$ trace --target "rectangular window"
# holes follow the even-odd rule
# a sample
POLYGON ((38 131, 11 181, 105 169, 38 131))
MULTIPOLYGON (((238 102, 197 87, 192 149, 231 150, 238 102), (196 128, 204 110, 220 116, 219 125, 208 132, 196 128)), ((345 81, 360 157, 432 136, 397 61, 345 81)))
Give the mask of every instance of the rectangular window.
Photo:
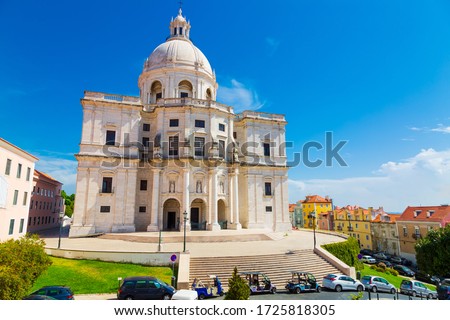
POLYGON ((33 209, 33 202, 35 201, 31 200, 30 206, 30 210, 33 209))
POLYGON ((20 220, 19 233, 23 233, 24 221, 24 219, 22 219, 20 220))
POLYGON ((10 175, 11 165, 12 160, 11 159, 7 159, 7 161, 5 171, 5 175, 10 175))
POLYGON ((205 121, 203 120, 195 120, 195 127, 200 128, 205 128, 205 121))
POLYGON ((195 156, 199 156, 202 157, 204 156, 204 152, 205 138, 201 137, 195 137, 194 147, 195 149, 195 156))
POLYGON ((14 219, 10 219, 9 232, 9 233, 7 234, 12 235, 14 230, 14 226, 15 220, 14 219))
POLYGON ((17 190, 15 190, 14 193, 13 205, 17 205, 19 191, 17 190))
POLYGON ((140 214, 141 213, 145 213, 146 211, 146 206, 140 206, 139 209, 140 214))
POLYGON ((271 196, 272 194, 271 184, 270 182, 266 182, 265 185, 265 195, 267 196, 271 196))
POLYGON ((19 163, 17 169, 17 178, 21 178, 22 164, 19 163))
POLYGON ((219 131, 225 132, 225 124, 219 123, 219 131))
POLYGON ((32 169, 28 167, 27 170, 26 181, 30 181, 31 170, 32 169))
POLYGON ((236 139, 237 139, 237 133, 235 132, 233 132, 233 138, 236 139))
POLYGON ((111 130, 107 130, 106 135, 106 145, 115 145, 116 141, 116 132, 111 130))
POLYGON ((225 158, 225 141, 223 140, 219 140, 219 157, 224 158, 225 158))
POLYGON ((24 192, 23 201, 23 205, 26 206, 27 204, 27 200, 28 192, 24 192))
POLYGON ((105 213, 111 212, 110 211, 110 206, 101 206, 100 208, 100 212, 105 213))
POLYGON ((188 93, 186 92, 181 92, 180 95, 181 98, 185 98, 189 97, 188 93))
POLYGON ((403 227, 403 235, 406 236, 408 235, 407 228, 405 227, 403 227))
POLYGON ((266 212, 272 212, 272 206, 266 206, 266 212))
POLYGON ((140 180, 140 190, 142 191, 146 191, 147 189, 147 180, 140 180))
POLYGON ((142 143, 144 147, 148 148, 149 146, 150 139, 147 137, 143 137, 142 139, 142 143))
POLYGON ((156 102, 157 100, 162 98, 162 92, 158 92, 160 93, 156 93, 156 102))
POLYGON ((179 120, 177 119, 170 119, 169 122, 169 127, 178 127, 179 125, 179 120))
POLYGON ((112 177, 105 177, 103 178, 102 189, 102 193, 112 193, 112 177))
POLYGON ((169 156, 178 156, 178 151, 179 137, 177 136, 170 136, 169 139, 169 156))
POLYGON ((144 123, 143 126, 143 131, 145 132, 149 132, 150 130, 150 124, 148 123, 144 123))
POLYGON ((270 156, 270 145, 269 143, 265 143, 263 144, 264 150, 264 156, 270 156))

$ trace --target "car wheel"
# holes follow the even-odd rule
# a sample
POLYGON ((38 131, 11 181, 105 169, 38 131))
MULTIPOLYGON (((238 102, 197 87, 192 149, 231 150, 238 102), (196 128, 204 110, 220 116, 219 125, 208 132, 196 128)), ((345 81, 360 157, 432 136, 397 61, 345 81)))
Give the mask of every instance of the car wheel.
POLYGON ((431 300, 432 298, 433 300, 433 295, 431 294, 430 293, 427 297, 427 299, 431 300))
POLYGON ((414 291, 410 294, 414 297, 418 296, 416 295, 418 294, 414 291))
POLYGON ((393 288, 390 290, 391 294, 395 294, 396 293, 396 289, 394 288, 393 288))
POLYGON ((128 296, 124 299, 127 300, 133 300, 133 297, 132 296, 128 296))
POLYGON ((205 295, 204 294, 200 294, 198 298, 200 299, 198 300, 202 300, 205 299, 205 295))
POLYGON ((358 286, 357 288, 357 292, 362 292, 364 288, 362 287, 364 286, 358 286))
POLYGON ((319 293, 321 292, 321 288, 319 285, 316 290, 317 290, 318 294, 319 293))
POLYGON ((372 292, 376 293, 377 291, 377 287, 375 286, 372 287, 372 292))
POLYGON ((274 287, 270 290, 271 294, 275 294, 276 292, 276 288, 274 287))
POLYGON ((297 294, 301 293, 301 290, 298 286, 295 290, 296 295, 297 294))
POLYGON ((337 292, 341 292, 342 290, 342 286, 341 285, 337 285, 335 288, 336 293, 337 292))
POLYGON ((162 300, 170 300, 171 298, 169 294, 165 294, 162 296, 162 300))

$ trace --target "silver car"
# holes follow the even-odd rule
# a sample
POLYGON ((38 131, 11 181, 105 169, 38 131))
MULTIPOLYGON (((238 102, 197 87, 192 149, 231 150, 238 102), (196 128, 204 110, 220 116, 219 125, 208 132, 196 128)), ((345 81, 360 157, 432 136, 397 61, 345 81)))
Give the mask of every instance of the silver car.
POLYGON ((425 297, 429 299, 437 298, 437 292, 433 290, 428 289, 424 284, 418 281, 412 280, 403 280, 400 287, 400 292, 404 294, 410 295, 414 297, 417 296, 425 297))
POLYGON ((396 293, 396 290, 395 286, 390 283, 385 279, 381 277, 377 276, 375 276, 367 275, 362 277, 361 281, 364 285, 366 290, 374 292, 382 291, 384 292, 388 292, 394 294, 396 293))
POLYGON ((323 278, 322 283, 322 287, 326 288, 340 292, 343 290, 351 290, 360 292, 364 290, 364 285, 358 280, 356 280, 346 275, 338 274, 329 274, 323 278))

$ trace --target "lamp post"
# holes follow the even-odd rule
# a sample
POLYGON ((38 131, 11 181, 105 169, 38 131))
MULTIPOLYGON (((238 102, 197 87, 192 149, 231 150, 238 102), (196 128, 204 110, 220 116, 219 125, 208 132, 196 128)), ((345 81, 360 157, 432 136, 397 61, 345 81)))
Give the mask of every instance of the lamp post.
POLYGON ((184 219, 184 233, 183 248, 183 252, 186 252, 186 223, 188 219, 187 216, 188 215, 186 211, 183 213, 184 219))
POLYGON ((308 217, 308 218, 313 220, 313 230, 314 244, 314 248, 316 248, 316 232, 315 234, 316 225, 315 221, 316 217, 316 213, 314 212, 312 212, 308 217))
POLYGON ((58 249, 60 249, 61 240, 62 230, 62 221, 64 216, 64 212, 60 212, 59 215, 59 236, 58 245, 58 249))

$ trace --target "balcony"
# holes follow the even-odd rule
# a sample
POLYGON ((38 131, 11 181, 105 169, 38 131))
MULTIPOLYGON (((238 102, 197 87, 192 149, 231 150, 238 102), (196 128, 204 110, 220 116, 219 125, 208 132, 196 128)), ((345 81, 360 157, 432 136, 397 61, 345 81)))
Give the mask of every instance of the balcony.
POLYGON ((421 234, 419 233, 415 233, 411 236, 415 239, 416 239, 416 240, 421 238, 421 234))
POLYGON ((337 226, 337 230, 340 231, 342 231, 342 226, 337 226))
POLYGON ((348 231, 354 231, 354 228, 351 226, 349 226, 347 227, 348 231))
POLYGON ((99 189, 99 194, 113 194, 114 192, 114 187, 112 188, 103 188, 99 189))

